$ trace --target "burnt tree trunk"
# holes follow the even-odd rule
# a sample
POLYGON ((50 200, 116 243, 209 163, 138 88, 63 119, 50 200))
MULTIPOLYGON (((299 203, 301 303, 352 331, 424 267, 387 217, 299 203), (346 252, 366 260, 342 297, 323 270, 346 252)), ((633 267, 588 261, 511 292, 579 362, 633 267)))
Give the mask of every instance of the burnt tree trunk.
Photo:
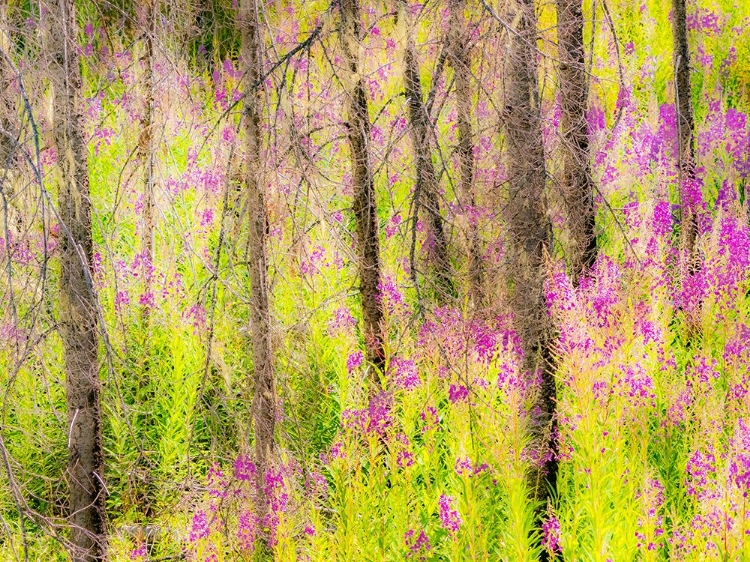
POLYGON ((509 295, 516 330, 522 341, 523 355, 522 367, 530 378, 541 372, 541 385, 537 397, 537 412, 531 420, 533 446, 541 459, 547 459, 543 465, 536 465, 531 474, 531 487, 538 502, 545 504, 556 484, 557 466, 554 454, 547 454, 554 445, 552 439, 556 398, 556 389, 550 349, 550 331, 544 295, 545 257, 551 247, 551 229, 545 201, 545 165, 538 94, 537 61, 536 43, 537 35, 534 0, 522 0, 517 5, 520 13, 510 15, 510 21, 516 21, 515 33, 510 34, 510 49, 505 69, 505 131, 509 197, 506 208, 506 219, 508 228, 507 255, 511 285, 509 295))
MULTIPOLYGON (((144 53, 143 57, 144 73, 143 79, 144 113, 141 123, 141 131, 138 143, 138 155, 140 163, 144 166, 143 173, 143 218, 142 249, 144 284, 144 293, 148 294, 151 290, 152 280, 152 266, 154 254, 154 181, 153 134, 154 102, 153 51, 153 42, 155 30, 155 0, 145 0, 145 6, 146 28, 144 32, 144 53)), ((144 306, 142 313, 144 322, 148 323, 149 311, 149 306, 144 306)))
MULTIPOLYGON (((16 77, 16 73, 11 62, 13 47, 11 36, 11 28, 9 20, 9 6, 7 0, 2 0, 0 4, 0 47, 1 51, 0 56, 0 128, 0 170, 6 170, 14 168, 13 160, 15 155, 14 147, 16 134, 16 113, 12 90, 16 77)), ((7 172, 1 172, 3 181, 6 180, 7 172)))
POLYGON ((581 0, 556 0, 558 27, 558 50, 560 81, 561 116, 563 147, 563 169, 562 188, 568 216, 568 228, 571 239, 571 271, 574 284, 592 267, 597 256, 597 247, 594 198, 594 189, 590 164, 590 147, 586 114, 588 102, 589 86, 585 65, 585 56, 583 40, 583 17, 581 0))
POLYGON ((14 94, 14 84, 17 78, 12 59, 13 47, 9 17, 9 6, 7 0, 0 0, 0 199, 3 203, 3 224, 11 228, 15 227, 19 233, 24 229, 24 214, 19 208, 17 212, 11 214, 12 201, 17 198, 14 179, 17 159, 16 151, 18 147, 17 140, 19 129, 19 122, 15 105, 14 94))
POLYGON ((481 309, 484 304, 482 249, 475 214, 476 198, 474 190, 474 142, 472 124, 471 64, 464 12, 465 8, 465 0, 450 0, 450 19, 448 43, 448 59, 454 71, 454 88, 456 99, 458 134, 459 176, 459 195, 462 207, 468 216, 468 263, 470 287, 470 294, 475 308, 481 309))
MULTIPOLYGON (((141 261, 141 270, 144 294, 148 295, 153 291, 155 210, 154 178, 154 115, 155 111, 154 88, 154 43, 156 28, 156 0, 144 0, 140 24, 142 36, 143 53, 141 61, 143 70, 142 89, 144 112, 140 122, 140 132, 137 148, 137 156, 141 169, 143 186, 142 199, 141 261)), ((141 309, 141 314, 144 351, 138 379, 138 399, 143 403, 149 403, 153 396, 151 381, 152 375, 151 355, 148 351, 151 334, 150 328, 151 306, 145 302, 141 309)), ((140 498, 139 505, 146 518, 153 516, 154 495, 153 482, 150 477, 145 480, 137 480, 135 492, 140 498)), ((141 417, 139 426, 145 428, 154 427, 150 411, 146 408, 141 417)), ((147 457, 139 456, 138 463, 146 475, 150 475, 147 457)))
MULTIPOLYGON (((409 14, 407 3, 403 0, 400 4, 400 16, 406 24, 406 31, 404 59, 404 84, 407 103, 410 134, 415 158, 416 178, 413 195, 414 219, 418 217, 422 209, 426 210, 428 238, 432 246, 429 250, 429 257, 436 280, 435 293, 439 302, 445 302, 447 298, 455 296, 448 253, 448 243, 440 208, 439 184, 432 159, 431 148, 432 124, 424 102, 418 61, 414 39, 414 25, 409 14)), ((416 235, 416 229, 412 229, 413 235, 416 235)))
POLYGON ((273 460, 275 446, 274 437, 276 414, 276 403, 273 359, 271 345, 271 318, 267 246, 267 213, 265 199, 265 181, 263 171, 261 121, 265 95, 262 82, 263 48, 257 0, 241 0, 239 22, 241 29, 241 59, 245 66, 243 75, 245 96, 243 122, 245 141, 245 161, 244 180, 248 204, 249 218, 248 262, 251 287, 250 308, 250 330, 252 339, 254 396, 252 404, 257 472, 256 514, 262 522, 269 508, 265 494, 265 475, 273 460))
POLYGON ((694 247, 697 234, 697 221, 695 213, 694 202, 687 197, 687 193, 690 188, 688 184, 695 179, 695 158, 694 117, 692 104, 689 45, 688 44, 685 0, 672 0, 672 11, 675 77, 675 88, 677 115, 678 139, 678 168, 681 210, 681 230, 682 246, 689 261, 692 261, 694 247))
POLYGON ((71 531, 72 557, 76 562, 103 560, 106 555, 105 514, 105 489, 103 481, 103 468, 97 326, 97 303, 92 282, 92 239, 91 208, 83 112, 82 81, 79 63, 74 0, 54 0, 50 7, 50 75, 54 89, 54 118, 53 131, 60 173, 59 196, 59 214, 63 229, 60 246, 61 266, 59 323, 64 348, 68 418, 68 464, 66 477, 70 488, 69 506, 71 531))
POLYGON ((363 314, 364 336, 368 359, 375 367, 382 370, 384 363, 382 328, 383 313, 379 293, 381 270, 379 246, 379 231, 373 174, 368 149, 371 127, 362 64, 359 57, 359 44, 362 39, 359 4, 359 0, 341 0, 341 35, 348 75, 345 79, 348 100, 347 115, 347 134, 351 152, 354 191, 353 210, 356 220, 360 289, 363 314))

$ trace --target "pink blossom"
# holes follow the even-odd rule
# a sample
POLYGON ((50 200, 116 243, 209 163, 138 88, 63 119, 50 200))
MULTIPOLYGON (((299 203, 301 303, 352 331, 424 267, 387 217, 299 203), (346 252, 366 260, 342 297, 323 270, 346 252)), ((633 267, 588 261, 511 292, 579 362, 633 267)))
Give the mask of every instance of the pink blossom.
POLYGON ((241 481, 248 481, 252 482, 256 479, 257 469, 255 463, 252 462, 248 456, 239 455, 236 460, 234 466, 234 472, 235 478, 241 481))
POLYGON ((450 401, 453 403, 462 402, 467 400, 469 395, 469 391, 465 386, 459 385, 451 384, 449 388, 448 396, 450 401))
POLYGON ((554 515, 550 515, 542 524, 542 543, 548 552, 561 552, 560 537, 560 533, 561 531, 559 521, 554 515))
POLYGON ((362 351, 355 351, 348 356, 347 361, 347 369, 350 374, 356 369, 360 367, 364 361, 364 357, 362 351))
POLYGON ((458 531, 462 521, 460 515, 457 510, 453 509, 452 506, 454 500, 451 496, 441 495, 439 499, 439 514, 442 526, 452 534, 454 534, 458 531))
POLYGON ((208 536, 210 531, 210 527, 206 511, 200 510, 194 514, 192 521, 191 530, 189 536, 189 542, 195 542, 208 536))

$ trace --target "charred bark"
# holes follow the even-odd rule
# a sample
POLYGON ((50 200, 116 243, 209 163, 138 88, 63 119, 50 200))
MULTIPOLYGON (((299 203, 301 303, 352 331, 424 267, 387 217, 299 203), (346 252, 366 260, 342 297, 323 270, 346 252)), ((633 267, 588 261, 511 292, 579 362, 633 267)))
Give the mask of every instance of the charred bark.
MULTIPOLYGON (((14 168, 13 160, 15 155, 14 145, 17 132, 16 113, 13 97, 13 85, 16 79, 16 73, 11 62, 12 50, 11 29, 8 12, 9 8, 7 0, 2 0, 0 4, 0 47, 1 51, 0 56, 0 128, 0 170, 14 168)), ((2 173, 3 182, 8 173, 2 173)))
POLYGON ((466 0, 450 0, 450 14, 448 59, 454 71, 454 88, 456 99, 458 134, 459 176, 459 194, 462 206, 468 215, 468 263, 470 286, 470 294, 475 308, 480 309, 484 306, 483 268, 481 243, 475 215, 476 198, 474 190, 474 140, 472 126, 471 63, 469 48, 469 39, 466 29, 464 12, 466 0))
POLYGON ((536 412, 531 422, 533 444, 541 464, 535 466, 530 475, 530 484, 540 505, 546 504, 550 491, 556 488, 557 466, 553 437, 555 420, 556 390, 550 346, 550 329, 544 296, 545 258, 551 246, 551 229, 545 201, 545 165, 538 91, 536 40, 537 36, 535 6, 534 0, 521 0, 517 5, 520 13, 511 15, 509 20, 517 22, 515 32, 510 34, 510 51, 506 65, 505 121, 506 163, 508 174, 509 197, 506 209, 506 219, 508 227, 507 255, 511 285, 509 293, 510 305, 514 315, 515 328, 522 341, 523 353, 522 367, 530 378, 541 372, 541 386, 537 395, 536 412))
POLYGON ((103 467, 97 325, 97 303, 92 282, 92 254, 93 250, 90 195, 84 125, 84 109, 76 32, 77 27, 73 0, 55 0, 51 2, 49 31, 51 62, 50 74, 54 90, 54 117, 53 132, 60 172, 59 199, 59 213, 63 229, 60 246, 61 265, 59 321, 64 350, 68 417, 68 464, 66 477, 70 488, 69 515, 73 560, 84 562, 103 560, 106 555, 105 514, 105 489, 103 481, 103 467))
POLYGON ((422 209, 426 210, 428 237, 432 245, 429 257, 436 280, 436 288, 435 293, 439 302, 445 302, 447 298, 455 296, 448 253, 448 244, 440 207, 439 184, 432 159, 431 148, 432 124, 424 102, 418 61, 414 39, 413 23, 408 12, 406 2, 402 0, 400 14, 406 24, 406 45, 404 55, 404 84, 407 103, 410 134, 415 158, 416 178, 413 195, 414 217, 418 217, 422 209))
POLYGON ((373 174, 368 149, 371 128, 367 98, 359 53, 359 44, 363 35, 360 19, 359 0, 341 0, 341 34, 348 75, 345 81, 348 90, 347 125, 347 134, 351 152, 354 190, 353 209, 356 221, 361 303, 363 312, 364 336, 368 359, 373 365, 382 370, 384 362, 382 327, 383 313, 379 293, 381 270, 379 246, 379 231, 373 174))
POLYGON ((691 201, 688 193, 696 176, 694 126, 694 116, 692 104, 689 45, 688 44, 685 0, 672 0, 672 10, 675 80, 678 138, 678 165, 681 211, 681 244, 690 262, 692 260, 697 232, 697 220, 694 206, 696 201, 691 201))
MULTIPOLYGON (((142 35, 143 54, 141 59, 143 68, 142 89, 144 112, 140 122, 140 134, 138 139, 137 152, 138 161, 141 166, 143 187, 142 198, 143 205, 141 239, 141 273, 143 281, 143 293, 147 295, 152 293, 154 269, 155 196, 154 191, 154 114, 155 110, 154 89, 154 41, 156 29, 156 0, 144 0, 143 5, 144 10, 138 14, 143 18, 139 23, 142 35)), ((141 315, 144 352, 138 384, 139 400, 143 403, 149 403, 154 397, 150 380, 152 367, 151 356, 147 351, 151 336, 150 325, 151 307, 146 302, 141 309, 141 315)), ((153 516, 154 492, 148 459, 144 454, 138 458, 139 468, 147 477, 136 481, 134 492, 145 517, 149 518, 153 516)), ((142 415, 140 427, 151 427, 153 423, 150 413, 147 409, 142 415)))
MULTIPOLYGON (((143 173, 143 214, 142 255, 144 263, 144 293, 148 294, 151 290, 152 280, 152 268, 154 248, 154 169, 153 146, 154 92, 154 84, 153 41, 155 30, 155 0, 145 0, 146 29, 143 37, 144 49, 143 66, 144 64, 143 90, 145 111, 141 123, 141 131, 138 144, 138 154, 140 163, 144 166, 143 173)), ((149 306, 144 306, 142 313, 144 322, 148 322, 149 306)))
POLYGON ((263 47, 257 0, 241 0, 239 19, 241 29, 242 59, 245 66, 244 72, 245 100, 243 122, 245 141, 245 162, 244 179, 248 205, 249 218, 248 259, 251 288, 250 307, 250 328, 252 339, 253 367, 254 373, 253 381, 254 391, 252 404, 257 472, 256 514, 262 522, 269 509, 265 491, 265 475, 272 463, 275 449, 275 439, 276 402, 273 358, 271 346, 271 313, 268 269, 266 207, 262 154, 262 135, 261 126, 264 95, 262 84, 263 47))
POLYGON ((17 141, 20 124, 18 118, 14 97, 14 84, 17 79, 17 74, 13 66, 12 58, 13 52, 13 43, 9 18, 9 6, 7 0, 0 0, 0 197, 4 202, 3 208, 5 212, 4 223, 18 232, 23 232, 25 222, 24 213, 19 209, 15 212, 10 211, 14 206, 11 202, 17 198, 14 179, 16 175, 17 161, 16 151, 18 147, 17 141))
POLYGON ((567 208, 568 228, 571 239, 571 271, 574 284, 593 266, 597 256, 597 247, 593 181, 591 176, 590 147, 586 114, 588 102, 589 86, 585 65, 585 56, 583 40, 583 17, 581 0, 557 0, 558 40, 562 136, 563 142, 563 166, 562 189, 567 208))

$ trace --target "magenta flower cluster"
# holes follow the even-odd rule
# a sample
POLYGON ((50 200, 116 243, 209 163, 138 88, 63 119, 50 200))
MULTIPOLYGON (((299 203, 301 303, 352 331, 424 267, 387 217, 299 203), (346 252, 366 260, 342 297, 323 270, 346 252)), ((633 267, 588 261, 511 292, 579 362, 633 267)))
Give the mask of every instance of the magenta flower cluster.
POLYGON ((452 497, 445 495, 441 495, 438 502, 439 508, 439 516, 443 528, 449 531, 449 533, 454 534, 459 530, 462 520, 458 511, 453 508, 454 499, 452 497))

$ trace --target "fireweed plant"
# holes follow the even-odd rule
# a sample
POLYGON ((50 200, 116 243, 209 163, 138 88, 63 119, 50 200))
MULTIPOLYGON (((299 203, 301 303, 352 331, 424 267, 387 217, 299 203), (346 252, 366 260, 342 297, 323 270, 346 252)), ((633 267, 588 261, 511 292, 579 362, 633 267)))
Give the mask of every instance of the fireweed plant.
MULTIPOLYGON (((688 267, 680 244, 676 114, 672 78, 670 13, 661 1, 609 2, 607 18, 600 3, 585 3, 592 81, 587 123, 594 153, 599 256, 591 272, 574 288, 565 263, 564 207, 553 187, 558 170, 560 103, 554 92, 554 8, 539 5, 541 95, 554 247, 547 264, 546 304, 554 332, 553 354, 557 393, 558 486, 548 505, 535 505, 527 474, 551 454, 531 442, 541 373, 521 372, 521 346, 510 314, 500 305, 477 311, 461 300, 432 306, 422 263, 409 257, 414 235, 419 256, 433 244, 411 206, 414 175, 396 25, 384 6, 362 6, 365 34, 362 47, 369 101, 383 273, 379 292, 384 314, 384 370, 376 372, 366 359, 357 289, 352 187, 343 119, 344 95, 332 73, 344 65, 336 40, 319 41, 265 78, 271 110, 264 123, 270 270, 277 386, 277 458, 261 481, 257 478, 248 394, 248 281, 243 233, 245 217, 238 192, 240 71, 235 57, 199 68, 171 54, 178 50, 166 36, 178 25, 167 18, 155 62, 157 220, 153 261, 142 251, 144 208, 139 162, 133 159, 142 112, 142 47, 105 34, 96 10, 79 12, 95 250, 92 274, 100 307, 102 401, 110 559, 119 561, 184 559, 196 562, 240 560, 538 560, 543 552, 552 560, 750 560, 750 238, 747 191, 750 174, 750 11, 743 1, 698 2, 688 6, 696 129, 696 176, 684 186, 698 220, 697 265, 688 267), (269 504, 264 520, 257 520, 255 505, 260 492, 269 504)), ((0 491, 2 559, 64 560, 64 548, 51 538, 63 525, 67 428, 62 353, 53 308, 60 229, 43 198, 25 202, 28 224, 0 239, 0 256, 12 276, 13 302, 0 316, 0 376, 3 382, 2 441, 7 461, 0 491)), ((503 204, 502 133, 497 130, 505 43, 494 20, 478 9, 468 20, 472 50, 476 206, 467 206, 456 192, 457 111, 450 68, 432 82, 449 16, 443 4, 411 4, 424 89, 434 88, 435 151, 459 294, 467 294, 465 231, 472 224, 480 233, 489 301, 504 302, 504 228, 497 211, 503 204)), ((270 10, 273 46, 281 53, 293 48, 330 15, 325 1, 270 10)), ((53 191, 57 154, 42 144, 37 165, 45 186, 53 191)), ((39 115, 40 134, 49 132, 49 118, 39 115)), ((37 86, 21 68, 33 100, 37 86)))
MULTIPOLYGON (((555 355, 557 368, 560 471, 557 494, 537 529, 526 478, 529 467, 541 459, 527 439, 538 378, 519 372, 519 345, 507 315, 478 319, 455 307, 437 308, 424 317, 416 317, 409 306, 407 271, 390 267, 381 288, 388 334, 386 372, 373 384, 356 337, 355 307, 333 306, 319 335, 346 351, 334 360, 336 374, 330 381, 340 420, 328 447, 305 468, 289 458, 266 481, 272 507, 268 543, 277 557, 395 560, 533 560, 545 549, 549 556, 577 560, 663 560, 744 559, 748 553, 747 495, 750 481, 750 413, 747 406, 748 268, 750 264, 750 235, 744 191, 750 171, 750 139, 746 112, 726 105, 717 88, 707 89, 713 67, 709 66, 699 103, 702 115, 697 132, 698 175, 688 188, 699 217, 700 266, 689 270, 682 265, 676 216, 676 115, 673 103, 645 98, 627 83, 614 99, 615 123, 599 100, 589 109, 589 131, 596 143, 595 176, 615 215, 599 214, 608 227, 602 235, 605 249, 590 275, 574 288, 562 262, 551 261, 545 299, 556 328, 555 355)), ((199 560, 234 550, 249 556, 258 547, 244 538, 260 528, 250 513, 223 519, 219 500, 211 499, 194 517, 189 549, 199 560)), ((662 63, 624 43, 627 78, 637 85, 662 63)), ((701 8, 688 23, 710 43, 718 38, 719 13, 701 8)), ((211 489, 212 498, 243 489, 238 464, 225 466, 229 481, 211 489)), ((546 148, 554 154, 558 107, 553 99, 546 106, 546 148)), ((319 242, 300 274, 326 272, 325 244, 319 242)), ((386 257, 403 224, 397 212, 385 221, 386 257)), ((731 47, 725 54, 725 72, 737 53, 731 47)), ((654 18, 645 18, 645 27, 657 32, 654 18)), ((486 258, 498 259, 490 243, 486 258)), ((494 167, 484 173, 503 174, 494 167)), ((398 188, 398 176, 388 181, 398 188)))

